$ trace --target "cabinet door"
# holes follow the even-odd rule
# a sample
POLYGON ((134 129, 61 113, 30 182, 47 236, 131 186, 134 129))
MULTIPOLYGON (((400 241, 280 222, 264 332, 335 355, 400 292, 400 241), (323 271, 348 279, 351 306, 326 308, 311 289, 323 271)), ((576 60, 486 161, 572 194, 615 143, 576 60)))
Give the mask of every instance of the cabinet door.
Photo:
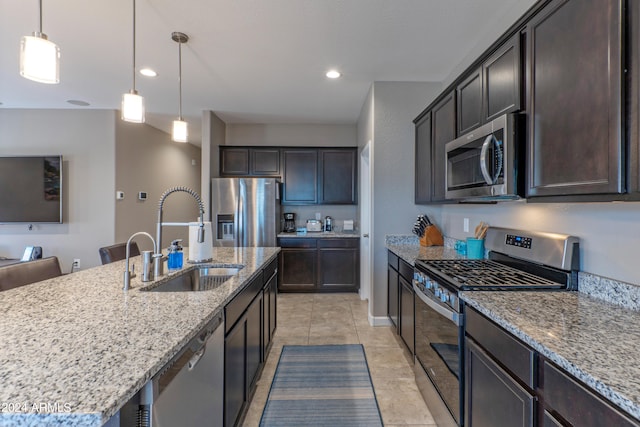
POLYGON ((415 124, 415 204, 426 204, 431 202, 432 182, 432 146, 431 141, 432 137, 431 120, 431 112, 428 112, 415 124))
POLYGON ((232 148, 220 147, 220 176, 247 176, 250 174, 249 169, 249 149, 245 148, 232 148))
POLYGON ((400 287, 400 334, 407 347, 412 355, 414 354, 415 342, 415 317, 414 292, 410 283, 401 276, 399 277, 400 287))
POLYGON ((279 285, 279 291, 292 291, 297 290, 308 291, 313 290, 316 286, 317 270, 316 272, 317 258, 317 250, 314 248, 283 248, 281 249, 280 266, 280 275, 281 279, 279 285))
POLYGON ((359 288, 359 248, 340 248, 322 247, 318 249, 318 257, 319 261, 318 276, 319 290, 328 291, 357 291, 359 288))
POLYGON ((466 337, 465 342, 465 412, 465 427, 493 427, 498 426, 521 427, 529 427, 533 425, 536 398, 514 380, 471 340, 466 337))
POLYGON ((319 204, 357 204, 357 149, 335 150, 329 150, 323 149, 318 151, 320 174, 319 178, 318 201, 319 204))
POLYGON ((399 276, 398 272, 389 265, 388 268, 388 307, 387 305, 388 316, 395 327, 398 329, 399 321, 398 317, 399 309, 399 276))
POLYGON ((318 185, 317 176, 318 159, 317 150, 299 150, 287 149, 283 151, 283 166, 284 170, 283 177, 284 182, 282 200, 282 204, 316 204, 318 199, 317 194, 318 185))
POLYGON ((277 277, 277 273, 274 273, 265 285, 263 289, 263 302, 262 335, 262 362, 266 361, 269 349, 275 332, 276 312, 276 297, 277 277))
POLYGON ((273 275, 268 285, 269 293, 269 335, 271 341, 274 337, 277 326, 277 299, 278 277, 277 273, 273 275))
POLYGON ((483 92, 482 83, 482 68, 478 68, 459 84, 456 89, 457 99, 457 113, 458 135, 462 135, 479 126, 482 122, 482 96, 483 92))
POLYGON ((504 114, 521 110, 521 84, 522 80, 520 46, 520 33, 518 32, 483 63, 483 100, 484 122, 490 121, 504 114))
POLYGON ((252 148, 250 151, 250 171, 252 176, 280 176, 280 152, 277 148, 271 149, 260 149, 252 148))
POLYGON ((246 366, 247 370, 246 377, 247 400, 249 396, 257 381, 262 359, 262 342, 261 338, 262 334, 262 293, 259 293, 247 309, 246 318, 246 366))
POLYGON ((432 126, 433 132, 432 143, 433 147, 432 152, 432 170, 433 174, 432 181, 433 186, 432 197, 432 201, 445 201, 445 197, 446 183, 445 179, 446 169, 446 159, 445 144, 455 139, 456 133, 456 120, 455 99, 454 92, 451 92, 432 109, 432 126))
POLYGON ((225 367, 224 380, 225 387, 224 398, 225 405, 224 416, 226 426, 234 426, 236 421, 242 410, 246 396, 246 386, 247 382, 245 365, 246 335, 246 321, 242 318, 228 334, 225 340, 225 352, 224 363, 225 367))
POLYGON ((527 28, 528 52, 528 85, 529 119, 527 196, 546 196, 618 193, 624 191, 622 175, 623 141, 621 135, 621 0, 586 1, 578 0, 555 0, 531 20, 527 28))

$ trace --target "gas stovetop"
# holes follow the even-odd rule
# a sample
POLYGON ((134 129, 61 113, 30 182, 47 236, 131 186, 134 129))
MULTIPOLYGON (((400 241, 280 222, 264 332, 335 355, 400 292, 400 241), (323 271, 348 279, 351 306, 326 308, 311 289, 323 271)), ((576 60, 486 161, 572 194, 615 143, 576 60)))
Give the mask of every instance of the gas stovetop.
POLYGON ((460 259, 458 260, 430 260, 416 261, 416 266, 452 286, 460 290, 480 290, 525 289, 565 289, 567 284, 555 281, 508 266, 492 260, 472 260, 460 259))

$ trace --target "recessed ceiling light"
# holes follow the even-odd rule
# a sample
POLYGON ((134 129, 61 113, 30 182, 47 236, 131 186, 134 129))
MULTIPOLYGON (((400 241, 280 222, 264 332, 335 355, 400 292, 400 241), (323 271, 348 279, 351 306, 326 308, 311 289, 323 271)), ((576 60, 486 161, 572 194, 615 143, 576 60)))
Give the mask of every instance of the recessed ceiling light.
POLYGON ((152 69, 148 68, 144 68, 139 70, 140 74, 147 77, 155 77, 157 76, 157 72, 156 72, 152 69))
POLYGON ((80 100, 67 100, 67 103, 78 106, 88 106, 91 105, 87 102, 80 100))
POLYGON ((341 75, 341 73, 336 70, 330 70, 326 73, 326 77, 332 79, 336 79, 340 77, 341 75))

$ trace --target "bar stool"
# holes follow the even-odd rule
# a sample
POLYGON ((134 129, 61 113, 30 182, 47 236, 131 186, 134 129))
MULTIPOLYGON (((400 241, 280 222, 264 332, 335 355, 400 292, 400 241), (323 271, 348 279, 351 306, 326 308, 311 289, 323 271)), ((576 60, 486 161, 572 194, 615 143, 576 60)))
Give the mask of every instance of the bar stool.
MULTIPOLYGON (((103 265, 111 263, 117 261, 125 259, 126 255, 126 243, 120 243, 109 246, 100 248, 99 252, 101 259, 103 265)), ((131 242, 130 247, 130 256, 136 256, 140 255, 140 252, 136 242, 131 242)))
POLYGON ((33 260, 0 267, 0 291, 4 291, 29 284, 59 276, 62 274, 59 262, 56 256, 33 260))

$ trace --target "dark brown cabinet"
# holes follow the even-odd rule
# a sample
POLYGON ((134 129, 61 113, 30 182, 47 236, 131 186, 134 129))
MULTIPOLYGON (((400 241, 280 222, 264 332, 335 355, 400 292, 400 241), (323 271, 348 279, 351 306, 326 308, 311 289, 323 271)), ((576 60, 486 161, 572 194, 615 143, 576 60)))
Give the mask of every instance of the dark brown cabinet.
POLYGON ((318 204, 357 204, 357 151, 354 149, 318 149, 319 163, 319 175, 318 180, 319 186, 318 193, 318 204))
POLYGON ((280 176, 280 150, 276 148, 233 147, 220 146, 220 177, 246 176, 269 177, 280 176))
POLYGON ((522 74, 520 33, 516 33, 483 62, 482 70, 483 78, 483 124, 504 114, 521 110, 522 74))
POLYGON ((354 292, 359 290, 359 239, 353 238, 279 238, 278 243, 281 248, 280 277, 278 288, 280 292, 354 292))
POLYGON ((399 326, 400 335, 408 349, 412 355, 415 353, 415 318, 414 291, 411 282, 400 276, 399 279, 399 287, 400 295, 399 299, 400 303, 400 328, 399 326))
POLYGON ((457 107, 457 125, 458 135, 464 134, 479 126, 482 122, 483 115, 482 111, 483 103, 483 86, 482 67, 475 70, 459 84, 456 89, 457 107))
POLYGON ((225 426, 235 426, 240 424, 242 420, 255 389, 270 347, 270 343, 276 328, 276 298, 277 276, 276 272, 277 260, 273 261, 224 307, 225 326, 224 365, 224 414, 225 426))
POLYGON ((318 152, 314 149, 287 149, 282 151, 283 165, 283 192, 281 200, 282 204, 316 204, 318 200, 318 152))
POLYGON ((465 307, 465 426, 476 427, 503 425, 512 427, 523 426, 554 427, 561 426, 580 426, 589 427, 604 426, 639 427, 639 423, 581 383, 567 372, 551 363, 525 344, 474 309, 465 307))
POLYGON ((445 182, 446 166, 446 157, 445 144, 456 138, 456 120, 455 93, 451 92, 435 105, 431 111, 432 117, 432 195, 432 202, 445 202, 446 180, 445 182))
POLYGON ((555 0, 550 3, 527 24, 528 101, 528 168, 527 197, 619 193, 623 191, 623 152, 621 122, 622 0, 587 1, 577 0, 555 0))
POLYGON ((432 139, 431 112, 429 111, 419 118, 415 125, 415 204, 426 204, 431 202, 432 184, 432 139))
POLYGON ((388 267, 387 312, 388 316, 395 327, 396 333, 401 337, 407 348, 412 355, 415 353, 415 295, 412 284, 413 276, 413 266, 409 264, 390 251, 388 251, 388 267))

